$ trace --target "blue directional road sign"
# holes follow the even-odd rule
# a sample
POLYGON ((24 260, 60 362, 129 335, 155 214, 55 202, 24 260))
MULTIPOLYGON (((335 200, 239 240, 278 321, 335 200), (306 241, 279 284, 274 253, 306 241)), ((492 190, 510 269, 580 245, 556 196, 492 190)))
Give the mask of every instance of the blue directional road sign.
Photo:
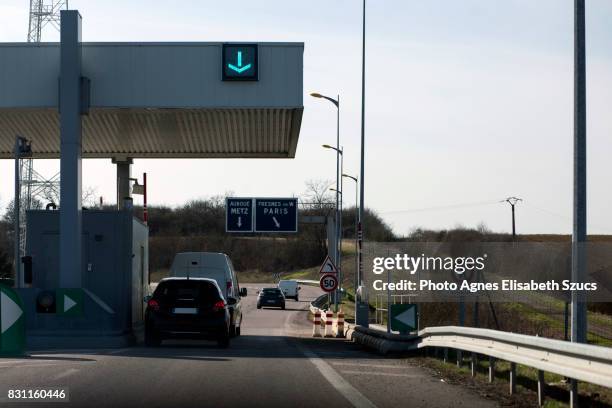
POLYGON ((257 44, 223 44, 222 59, 222 77, 223 81, 258 81, 258 48, 257 44))
POLYGON ((297 232, 298 213, 297 208, 297 198, 255 198, 255 232, 297 232))
POLYGON ((252 210, 253 202, 253 198, 226 198, 226 232, 253 232, 253 219, 252 221, 253 214, 252 210))

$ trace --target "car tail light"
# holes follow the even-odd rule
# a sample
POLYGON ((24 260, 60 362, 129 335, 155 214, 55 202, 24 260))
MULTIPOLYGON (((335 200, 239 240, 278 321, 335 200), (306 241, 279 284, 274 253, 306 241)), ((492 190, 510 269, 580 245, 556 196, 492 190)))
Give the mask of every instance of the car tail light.
POLYGON ((223 310, 225 307, 225 302, 222 300, 218 300, 213 306, 213 310, 216 312, 223 310))
POLYGON ((158 301, 157 301, 154 299, 150 299, 148 302, 148 306, 153 309, 153 310, 158 311, 160 307, 158 301))

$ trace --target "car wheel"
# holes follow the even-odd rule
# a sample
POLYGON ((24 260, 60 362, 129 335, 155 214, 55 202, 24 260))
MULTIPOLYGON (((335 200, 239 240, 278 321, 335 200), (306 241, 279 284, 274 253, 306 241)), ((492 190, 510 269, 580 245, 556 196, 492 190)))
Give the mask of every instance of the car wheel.
POLYGON ((299 299, 297 295, 295 298, 296 303, 297 302, 299 302, 299 299))
POLYGON ((235 328, 235 334, 236 336, 240 336, 241 334, 241 330, 240 326, 239 326, 235 328))
POLYGON ((281 306, 282 310, 285 310, 285 304, 284 304, 281 306))
POLYGON ((261 309, 262 308, 261 305, 257 305, 257 309, 261 309))
POLYGON ((145 330, 145 345, 149 347, 157 347, 161 345, 161 341, 162 341, 160 334, 158 333, 152 329, 147 329, 149 330, 145 330))
POLYGON ((217 343, 220 348, 225 348, 229 347, 230 341, 230 337, 229 332, 227 332, 223 334, 218 338, 217 343))
POLYGON ((230 327, 229 332, 229 336, 232 337, 236 337, 236 328, 235 324, 232 324, 230 327))

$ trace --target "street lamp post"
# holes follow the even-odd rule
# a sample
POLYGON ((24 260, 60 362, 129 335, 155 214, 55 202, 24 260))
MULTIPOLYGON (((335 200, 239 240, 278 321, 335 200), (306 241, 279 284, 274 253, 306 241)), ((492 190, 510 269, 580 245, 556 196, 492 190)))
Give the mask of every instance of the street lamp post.
POLYGON ((359 184, 357 178, 347 174, 342 173, 342 178, 348 178, 352 180, 356 183, 355 186, 355 223, 354 227, 355 233, 355 268, 354 285, 355 295, 357 292, 358 286, 360 281, 359 276, 359 268, 358 245, 358 236, 357 232, 358 224, 358 198, 359 184))
MULTIPOLYGON (((358 229, 358 260, 359 278, 363 279, 363 272, 362 253, 364 212, 365 208, 364 203, 365 160, 365 75, 366 23, 366 0, 363 0, 362 7, 362 75, 361 121, 361 140, 360 163, 360 199, 358 229)), ((356 324, 367 328, 369 324, 369 310, 367 304, 367 294, 363 300, 361 294, 357 299, 356 305, 355 318, 356 324)), ((362 286, 362 281, 360 280, 358 285, 362 286)))
MULTIPOLYGON (((342 152, 340 145, 340 132, 339 128, 340 120, 340 99, 339 94, 336 99, 314 92, 310 94, 312 97, 326 99, 335 105, 337 112, 336 147, 328 145, 323 145, 323 147, 332 149, 336 151, 336 188, 337 192, 336 195, 336 220, 335 224, 336 232, 336 238, 340 238, 340 225, 341 225, 339 204, 340 202, 340 190, 341 192, 340 183, 340 164, 342 152)), ((336 249, 334 256, 337 266, 341 271, 340 258, 340 242, 337 242, 336 249)), ((336 290, 335 309, 337 312, 338 304, 338 293, 336 290)), ((341 276, 339 276, 340 281, 341 276)))

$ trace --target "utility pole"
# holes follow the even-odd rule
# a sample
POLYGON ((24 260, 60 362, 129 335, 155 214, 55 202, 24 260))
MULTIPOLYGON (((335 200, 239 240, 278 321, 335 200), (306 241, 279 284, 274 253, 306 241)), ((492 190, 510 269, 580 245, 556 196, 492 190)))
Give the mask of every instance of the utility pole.
POLYGON ((509 197, 504 200, 501 202, 506 202, 510 204, 511 208, 512 216, 512 237, 513 241, 516 241, 516 234, 515 213, 515 206, 518 202, 523 200, 521 198, 513 197, 509 197))
MULTIPOLYGON (((585 0, 574 0, 574 159, 573 174, 574 178, 573 199, 572 263, 572 269, 571 274, 572 282, 584 282, 585 278, 586 254, 585 247, 587 238, 586 227, 586 208, 587 204, 586 185, 586 69, 585 46, 585 0)), ((585 343, 587 331, 587 313, 586 304, 583 293, 576 291, 571 291, 571 342, 585 343)), ((572 380, 570 392, 570 406, 577 406, 578 396, 577 380, 572 380)))

